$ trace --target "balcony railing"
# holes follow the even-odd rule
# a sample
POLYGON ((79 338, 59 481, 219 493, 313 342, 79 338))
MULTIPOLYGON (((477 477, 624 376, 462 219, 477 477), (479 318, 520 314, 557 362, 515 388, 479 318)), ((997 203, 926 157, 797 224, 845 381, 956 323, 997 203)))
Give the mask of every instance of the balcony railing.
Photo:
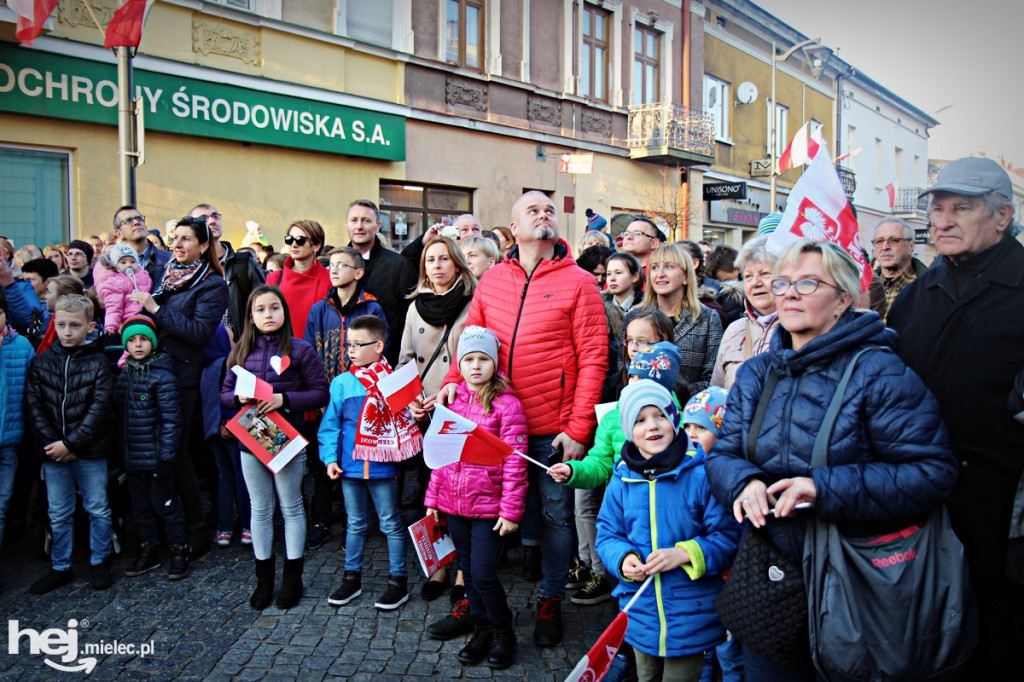
POLYGON ((674 163, 713 163, 715 152, 715 130, 712 116, 704 112, 669 103, 655 103, 629 107, 627 145, 631 153, 631 158, 674 163))
POLYGON ((926 190, 926 188, 920 187, 902 187, 897 188, 893 210, 894 214, 901 215, 912 215, 923 216, 927 214, 927 210, 928 202, 927 197, 919 198, 920 193, 926 190))
POLYGON ((848 198, 852 198, 856 190, 856 175, 854 171, 844 166, 837 165, 836 168, 837 173, 845 193, 848 198))

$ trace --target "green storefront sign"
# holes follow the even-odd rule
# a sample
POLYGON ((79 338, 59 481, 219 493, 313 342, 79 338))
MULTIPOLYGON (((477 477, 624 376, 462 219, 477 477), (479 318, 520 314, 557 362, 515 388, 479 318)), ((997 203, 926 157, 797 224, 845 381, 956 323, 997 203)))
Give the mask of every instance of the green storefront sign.
MULTIPOLYGON (((150 131, 224 139, 397 161, 405 159, 405 121, 403 117, 235 86, 134 69, 134 86, 145 110, 145 128, 150 131)), ((118 93, 116 65, 63 56, 0 43, 0 111, 117 126, 118 93)))

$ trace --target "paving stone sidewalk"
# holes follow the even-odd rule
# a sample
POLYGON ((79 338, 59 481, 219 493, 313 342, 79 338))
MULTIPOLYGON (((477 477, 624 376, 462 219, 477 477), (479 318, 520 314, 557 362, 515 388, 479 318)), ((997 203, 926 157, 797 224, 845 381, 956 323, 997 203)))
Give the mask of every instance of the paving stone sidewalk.
POLYGON ((362 597, 338 609, 327 604, 327 596, 341 584, 343 533, 335 527, 327 544, 306 554, 306 593, 298 606, 285 612, 272 607, 262 612, 252 611, 247 601, 254 584, 250 547, 214 548, 192 564, 189 578, 174 583, 166 580, 164 567, 138 578, 122 577, 130 557, 118 557, 114 563, 114 586, 98 593, 89 588, 87 558, 75 558, 76 582, 42 597, 27 594, 28 586, 48 569, 48 563, 36 557, 25 540, 0 550, 0 613, 8 623, 0 664, 0 681, 82 679, 84 675, 58 672, 45 661, 73 667, 82 663, 74 656, 62 661, 58 651, 67 634, 77 635, 78 646, 134 646, 136 653, 115 652, 98 655, 90 680, 305 680, 340 679, 370 682, 398 680, 503 679, 555 682, 564 678, 618 611, 613 600, 597 606, 578 607, 567 602, 564 607, 566 637, 563 646, 542 650, 532 643, 535 584, 522 581, 518 549, 501 574, 515 618, 519 647, 516 664, 504 671, 493 671, 485 666, 463 667, 455 657, 465 638, 440 643, 425 636, 425 626, 447 614, 451 606, 446 595, 428 605, 418 597, 423 576, 410 547, 409 562, 412 595, 408 603, 393 613, 374 610, 374 598, 383 592, 388 568, 386 545, 376 530, 368 537, 362 597), (20 631, 54 629, 51 655, 29 653, 31 635, 22 635, 18 654, 7 653, 13 620, 20 631), (152 642, 153 652, 142 657, 138 647, 152 642))

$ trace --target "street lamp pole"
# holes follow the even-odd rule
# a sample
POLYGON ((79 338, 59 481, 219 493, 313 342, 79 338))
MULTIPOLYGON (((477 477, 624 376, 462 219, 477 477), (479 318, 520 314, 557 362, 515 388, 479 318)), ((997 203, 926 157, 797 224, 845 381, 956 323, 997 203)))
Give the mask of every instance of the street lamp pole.
POLYGON ((784 62, 798 50, 812 45, 821 46, 820 38, 802 40, 780 55, 777 52, 776 42, 772 41, 771 82, 771 109, 769 113, 770 127, 770 148, 771 170, 770 195, 770 212, 776 211, 777 141, 777 114, 778 108, 776 98, 776 86, 777 64, 784 62))

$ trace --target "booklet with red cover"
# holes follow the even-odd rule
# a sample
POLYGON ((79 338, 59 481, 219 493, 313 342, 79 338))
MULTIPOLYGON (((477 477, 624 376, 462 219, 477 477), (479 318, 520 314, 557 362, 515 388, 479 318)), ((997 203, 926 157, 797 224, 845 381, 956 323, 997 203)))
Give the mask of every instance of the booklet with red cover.
POLYGON ((227 429, 275 475, 308 445, 308 441, 302 436, 276 411, 260 416, 255 403, 250 403, 226 424, 227 429))
POLYGON ((441 568, 452 562, 456 556, 455 548, 448 531, 445 521, 436 521, 431 513, 409 527, 411 538, 425 576, 429 578, 441 568))

